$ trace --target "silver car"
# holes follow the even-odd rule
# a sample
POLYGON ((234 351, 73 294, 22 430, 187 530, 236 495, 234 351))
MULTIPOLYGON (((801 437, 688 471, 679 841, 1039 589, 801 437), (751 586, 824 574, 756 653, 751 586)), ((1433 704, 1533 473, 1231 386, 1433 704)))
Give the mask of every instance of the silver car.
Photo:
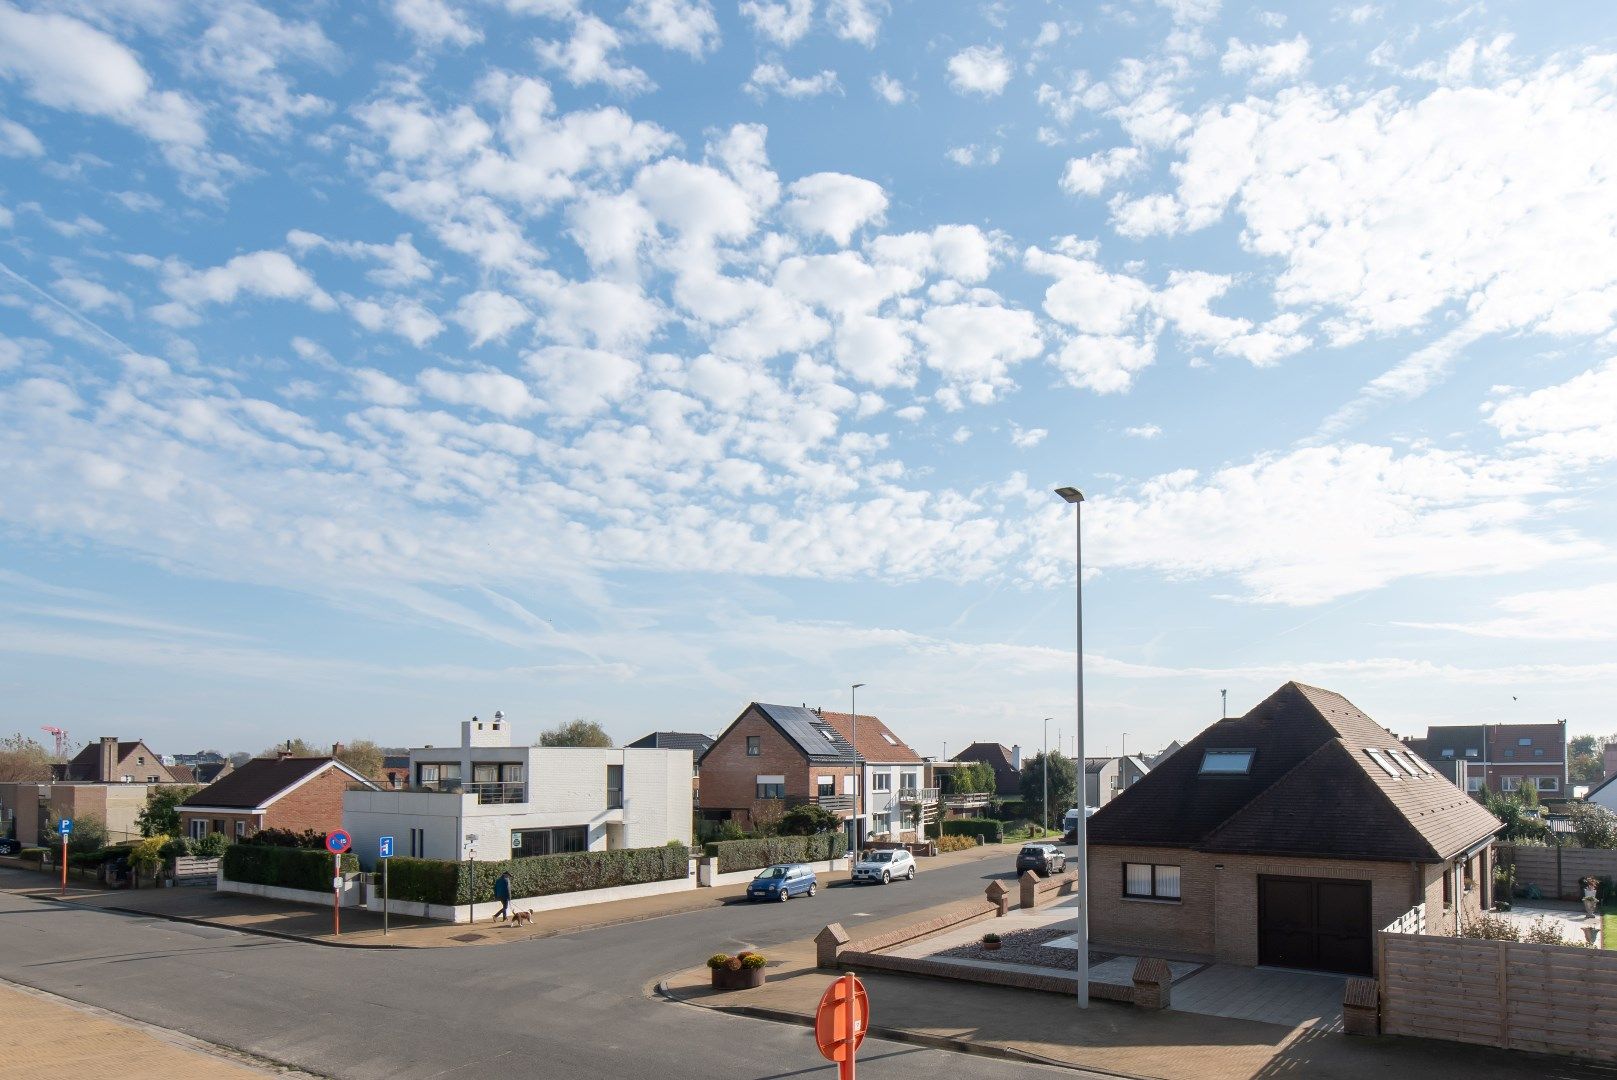
POLYGON ((886 849, 866 852, 853 868, 852 882, 877 882, 887 884, 897 877, 912 881, 917 870, 913 855, 906 849, 886 849))

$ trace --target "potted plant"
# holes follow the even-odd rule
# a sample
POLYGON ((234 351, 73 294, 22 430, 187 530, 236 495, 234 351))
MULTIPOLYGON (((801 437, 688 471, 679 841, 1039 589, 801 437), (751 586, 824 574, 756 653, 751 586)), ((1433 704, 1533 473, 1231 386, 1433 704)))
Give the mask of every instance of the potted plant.
POLYGON ((1001 939, 999 935, 995 933, 987 933, 982 936, 981 943, 984 949, 988 951, 998 951, 1001 947, 1001 939))
POLYGON ((715 989, 728 991, 757 988, 763 985, 766 979, 765 972, 766 958, 755 952, 745 951, 734 956, 729 956, 722 953, 711 956, 707 962, 711 973, 712 985, 715 989))

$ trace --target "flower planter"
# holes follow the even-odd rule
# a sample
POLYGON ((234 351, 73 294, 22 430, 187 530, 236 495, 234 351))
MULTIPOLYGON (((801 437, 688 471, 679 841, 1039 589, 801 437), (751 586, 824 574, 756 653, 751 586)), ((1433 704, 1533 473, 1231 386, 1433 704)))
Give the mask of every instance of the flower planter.
POLYGON ((997 951, 1001 948, 1002 942, 996 941, 991 942, 981 942, 982 948, 988 951, 997 951))
POLYGON ((713 988, 724 991, 731 991, 757 988, 765 984, 765 970, 761 968, 744 968, 736 972, 722 967, 711 969, 713 988))

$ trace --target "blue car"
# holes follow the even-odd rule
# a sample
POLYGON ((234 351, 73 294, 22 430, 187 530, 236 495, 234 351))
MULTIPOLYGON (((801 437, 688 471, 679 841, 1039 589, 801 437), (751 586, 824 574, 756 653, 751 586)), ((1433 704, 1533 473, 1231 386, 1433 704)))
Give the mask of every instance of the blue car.
POLYGON ((812 868, 804 864, 779 864, 762 869, 749 885, 746 893, 748 901, 771 900, 784 902, 794 895, 814 896, 817 889, 817 879, 812 868))

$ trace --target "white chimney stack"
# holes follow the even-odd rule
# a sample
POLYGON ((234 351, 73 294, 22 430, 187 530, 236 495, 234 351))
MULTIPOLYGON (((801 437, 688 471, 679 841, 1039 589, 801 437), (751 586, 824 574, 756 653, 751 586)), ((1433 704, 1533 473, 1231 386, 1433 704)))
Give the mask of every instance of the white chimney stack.
POLYGON ((1022 765, 1022 758, 1020 744, 1015 744, 1011 749, 1012 768, 1020 772, 1022 765))
POLYGON ((496 711, 493 720, 484 720, 474 715, 471 720, 462 722, 462 748, 485 747, 507 747, 511 745, 510 734, 503 712, 496 711))

